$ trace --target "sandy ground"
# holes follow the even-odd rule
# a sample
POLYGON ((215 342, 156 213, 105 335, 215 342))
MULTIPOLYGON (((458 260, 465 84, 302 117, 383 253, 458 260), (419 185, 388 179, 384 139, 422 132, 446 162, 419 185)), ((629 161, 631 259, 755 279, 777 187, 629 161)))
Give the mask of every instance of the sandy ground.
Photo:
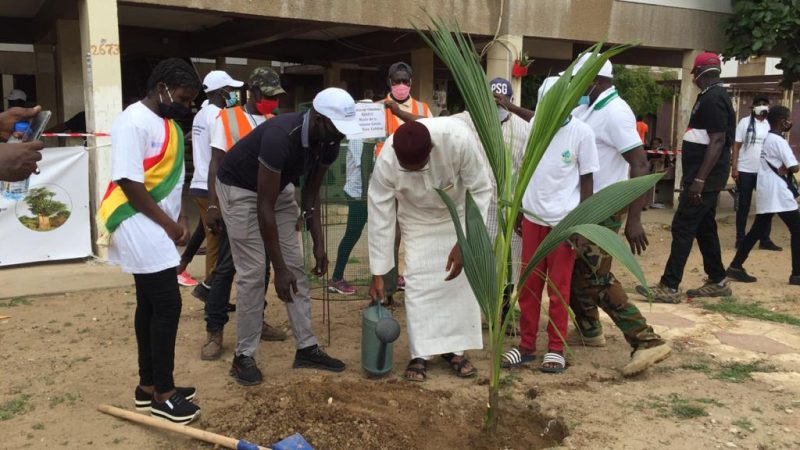
MULTIPOLYGON (((657 325, 658 332, 667 331, 676 352, 659 366, 633 379, 623 379, 617 370, 627 361, 629 349, 620 333, 607 323, 608 346, 597 350, 572 346, 571 366, 563 376, 544 375, 531 367, 504 374, 502 393, 504 416, 498 436, 489 438, 479 430, 486 398, 487 355, 483 350, 470 353, 480 373, 477 379, 457 380, 443 364, 434 364, 424 385, 399 380, 408 355, 405 332, 396 344, 394 372, 383 380, 366 380, 360 368, 360 312, 365 302, 332 302, 330 309, 331 341, 325 343, 329 352, 349 363, 345 373, 333 374, 291 369, 294 345, 291 339, 281 343, 262 343, 256 356, 266 381, 258 387, 240 388, 227 374, 232 356, 234 327, 228 325, 222 361, 200 362, 199 353, 204 337, 203 306, 183 289, 184 305, 177 343, 176 378, 179 384, 198 386, 203 416, 196 426, 250 439, 265 445, 298 431, 319 448, 346 449, 443 448, 522 449, 561 445, 569 448, 662 449, 746 448, 751 449, 800 449, 800 328, 782 324, 780 330, 793 345, 782 355, 708 347, 706 320, 722 328, 742 325, 739 318, 706 313, 697 302, 683 305, 641 305, 646 314, 679 314, 696 319, 697 324, 677 334, 657 325), (730 362, 759 362, 751 379, 722 376, 730 362)), ((210 448, 177 436, 126 423, 94 411, 95 404, 106 403, 130 409, 136 378, 135 340, 132 325, 135 298, 132 286, 89 290, 93 286, 76 286, 72 292, 0 301, 0 315, 12 316, 0 322, 0 449, 35 448, 173 449, 210 448)), ((761 279, 758 284, 734 286, 734 296, 800 317, 800 288, 786 285, 789 273, 788 233, 778 221, 772 230, 775 242, 788 248, 781 254, 755 250, 745 267, 761 279)), ((670 211, 649 211, 645 217, 652 246, 640 260, 649 281, 657 281, 668 254, 670 211)), ((703 276, 696 248, 687 266, 684 289, 701 284, 703 276)), ((720 227, 726 264, 732 257, 733 219, 722 217, 720 227)), ((286 326, 286 312, 270 291, 269 322, 286 326)), ((314 314, 318 335, 326 342, 328 324, 322 324, 322 302, 314 301, 314 314)), ((24 270, 14 272, 15 283, 24 283, 24 270)), ((632 277, 619 273, 628 288, 633 288, 632 277)), ((200 273, 201 257, 192 266, 194 273, 200 273)), ((26 283, 48 283, 39 276, 26 283)), ((403 321, 402 304, 394 314, 403 321)), ((765 323, 753 321, 746 326, 756 328, 765 323)))

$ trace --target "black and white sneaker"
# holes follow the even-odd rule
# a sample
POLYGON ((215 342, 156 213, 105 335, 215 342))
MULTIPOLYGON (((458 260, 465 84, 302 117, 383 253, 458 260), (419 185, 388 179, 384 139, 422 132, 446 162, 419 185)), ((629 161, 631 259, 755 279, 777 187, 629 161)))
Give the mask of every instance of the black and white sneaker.
POLYGON ((210 287, 203 282, 199 282, 193 290, 191 294, 193 296, 204 303, 206 302, 210 293, 210 287))
POLYGON ((176 391, 169 399, 162 403, 155 400, 151 402, 150 411, 151 416, 163 419, 180 424, 188 424, 200 416, 200 407, 189 401, 176 391))
MULTIPOLYGON (((152 395, 147 393, 137 385, 134 395, 135 408, 140 411, 146 411, 151 407, 152 395)), ((175 389, 177 393, 181 394, 185 399, 190 401, 194 399, 196 395, 196 388, 192 387, 176 387, 175 389)))
POLYGON ((297 350, 293 366, 293 368, 309 368, 325 370, 335 372, 340 372, 345 370, 345 364, 341 361, 330 356, 326 353, 317 345, 297 350))
POLYGON ((250 386, 260 384, 263 380, 263 376, 253 357, 242 355, 235 355, 229 374, 240 384, 244 386, 250 386))

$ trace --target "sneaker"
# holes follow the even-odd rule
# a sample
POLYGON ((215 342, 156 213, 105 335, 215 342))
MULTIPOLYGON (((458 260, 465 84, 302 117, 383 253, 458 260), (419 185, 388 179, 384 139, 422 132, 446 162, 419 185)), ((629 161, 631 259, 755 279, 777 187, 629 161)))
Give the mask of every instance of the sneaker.
POLYGON ((218 359, 221 357, 223 346, 223 329, 218 331, 211 331, 207 332, 207 339, 201 349, 201 360, 209 361, 218 359))
POLYGON ((800 275, 794 275, 789 277, 789 284, 792 285, 796 285, 800 286, 800 275))
POLYGON ((783 251, 782 247, 776 245, 774 242, 771 241, 766 243, 763 242, 759 244, 759 249, 771 251, 783 251))
POLYGON ((151 401, 150 412, 151 416, 167 420, 175 423, 184 424, 188 424, 197 418, 200 414, 200 408, 196 405, 188 400, 176 390, 172 396, 163 403, 156 401, 151 401))
POLYGON ((261 336, 261 340, 266 341, 283 341, 287 339, 287 334, 281 328, 271 326, 267 322, 263 322, 261 336))
POLYGON ((337 293, 343 295, 351 295, 356 293, 356 288, 351 286, 344 279, 337 281, 331 279, 328 283, 328 291, 333 293, 337 293))
POLYGON ((342 372, 345 368, 345 364, 340 360, 333 358, 328 355, 317 345, 313 345, 313 346, 297 350, 293 366, 293 368, 311 368, 331 371, 334 372, 342 372))
POLYGON ((397 281, 397 290, 400 291, 404 291, 406 286, 406 284, 404 276, 398 276, 397 281))
POLYGON ((210 292, 210 287, 203 282, 199 282, 192 291, 191 294, 193 296, 204 303, 206 303, 208 296, 210 292))
MULTIPOLYGON (((150 408, 152 400, 152 394, 148 394, 137 385, 134 394, 135 409, 142 411, 147 410, 150 408)), ((177 393, 181 394, 185 399, 190 401, 193 400, 196 395, 196 388, 192 387, 176 387, 175 389, 177 393)))
POLYGON ((726 276, 731 279, 737 281, 747 283, 757 282, 757 278, 748 274, 744 268, 729 267, 726 271, 726 276))
POLYGON ((667 358, 671 353, 671 348, 668 344, 664 343, 659 345, 647 348, 641 348, 636 350, 632 353, 630 362, 621 369, 623 376, 628 377, 641 373, 651 366, 667 358))
POLYGON ((664 209, 665 207, 666 206, 662 203, 655 202, 657 203, 652 203, 650 206, 651 209, 664 209))
POLYGON ((673 289, 660 283, 659 284, 651 287, 637 286, 636 291, 638 294, 649 298, 652 296, 652 301, 658 303, 665 303, 676 304, 682 302, 682 295, 677 289, 673 289))
POLYGON ((240 384, 244 386, 251 386, 259 384, 263 381, 263 376, 260 370, 259 370, 253 357, 242 355, 235 355, 229 374, 240 384))
POLYGON ((193 287, 198 285, 198 282, 192 278, 190 274, 186 271, 184 271, 177 276, 178 283, 182 286, 189 287, 193 287))
POLYGON ((726 280, 724 280, 722 285, 714 282, 708 281, 701 287, 697 289, 691 289, 686 291, 686 295, 691 298, 710 297, 725 297, 733 295, 730 287, 730 283, 726 280))

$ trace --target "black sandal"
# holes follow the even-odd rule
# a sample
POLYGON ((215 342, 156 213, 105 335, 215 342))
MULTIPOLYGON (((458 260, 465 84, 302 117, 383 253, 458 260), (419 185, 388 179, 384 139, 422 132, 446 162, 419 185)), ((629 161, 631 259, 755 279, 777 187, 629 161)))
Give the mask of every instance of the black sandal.
POLYGON ((405 370, 404 378, 409 381, 422 382, 426 380, 427 376, 427 360, 420 358, 413 358, 409 363, 405 370), (421 378, 417 378, 412 376, 408 376, 409 371, 410 372, 421 376, 421 378))
POLYGON ((474 376, 477 374, 477 370, 474 366, 466 372, 463 371, 467 364, 471 364, 470 360, 464 355, 456 355, 453 353, 449 353, 441 355, 444 360, 449 364, 458 377, 463 378, 469 378, 474 376), (458 357, 461 359, 456 363, 454 363, 453 360, 458 357))

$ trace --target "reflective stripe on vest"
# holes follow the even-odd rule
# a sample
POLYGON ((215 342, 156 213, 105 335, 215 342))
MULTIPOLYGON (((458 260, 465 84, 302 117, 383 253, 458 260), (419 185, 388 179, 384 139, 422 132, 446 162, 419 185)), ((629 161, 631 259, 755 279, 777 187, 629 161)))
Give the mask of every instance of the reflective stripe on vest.
MULTIPOLYGON (((387 137, 393 134, 400 125, 399 120, 392 112, 390 108, 385 108, 386 127, 387 137)), ((411 109, 410 113, 416 116, 428 117, 430 113, 429 107, 426 103, 416 100, 412 100, 411 109), (421 109, 422 114, 419 113, 421 109)), ((384 142, 379 142, 376 146, 376 156, 378 156, 383 146, 384 142)))
MULTIPOLYGON (((247 114, 242 107, 238 106, 231 108, 226 108, 220 114, 225 132, 227 148, 226 151, 231 149, 237 142, 248 134, 253 130, 253 125, 247 117, 247 114)), ((271 114, 264 116, 267 120, 275 116, 271 114)))

